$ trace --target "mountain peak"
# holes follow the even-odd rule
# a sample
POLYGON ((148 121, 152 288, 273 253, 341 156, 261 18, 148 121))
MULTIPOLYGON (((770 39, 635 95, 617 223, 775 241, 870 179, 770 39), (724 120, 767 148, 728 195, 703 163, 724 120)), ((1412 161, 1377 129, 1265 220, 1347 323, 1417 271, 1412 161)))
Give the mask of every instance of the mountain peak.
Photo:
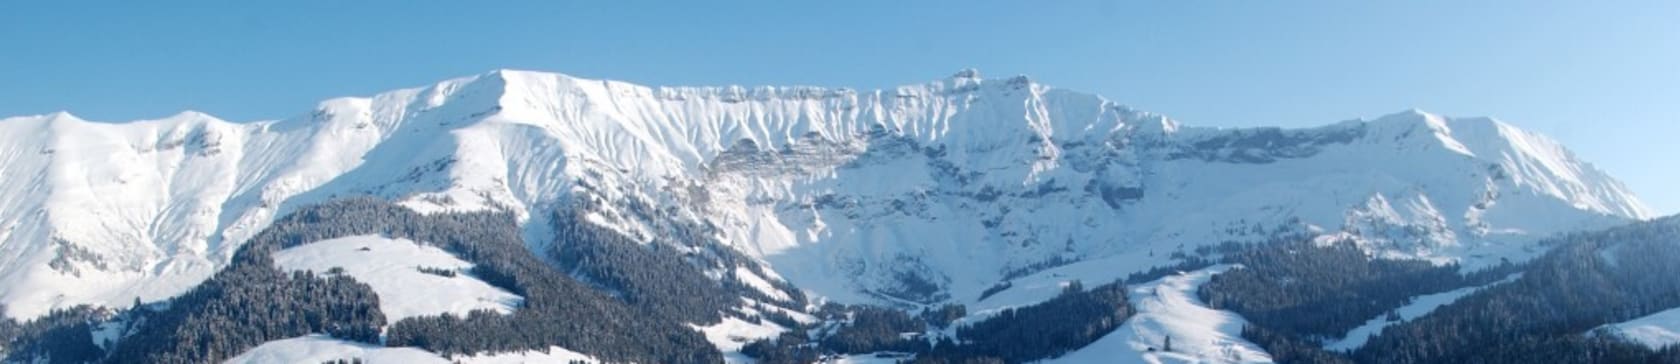
POLYGON ((507 69, 503 68, 490 71, 480 76, 490 78, 502 82, 504 85, 521 83, 563 81, 574 83, 595 82, 616 82, 609 80, 601 80, 584 78, 564 73, 544 71, 513 69, 507 69))
POLYGON ((1400 111, 1383 115, 1371 120, 1374 123, 1422 124, 1431 126, 1433 128, 1445 126, 1448 119, 1444 116, 1416 108, 1412 108, 1400 111))
POLYGON ((48 121, 63 121, 82 122, 86 120, 66 110, 60 110, 47 114, 41 116, 48 121))
MULTIPOLYGON (((1038 85, 1025 76, 987 80, 971 69, 937 80, 867 91, 803 86, 651 87, 547 72, 501 69, 376 95, 328 100, 302 117, 201 131, 142 122, 85 127, 72 121, 42 126, 44 119, 78 119, 66 112, 0 125, 7 175, 44 176, 0 192, 0 201, 21 201, 0 213, 0 221, 30 221, 39 228, 0 236, 0 246, 36 246, 38 254, 0 262, 0 275, 23 283, 80 280, 193 282, 207 276, 250 236, 292 207, 352 195, 375 195, 423 212, 501 210, 540 220, 584 200, 600 208, 583 217, 629 236, 651 237, 664 233, 642 208, 667 203, 701 225, 718 226, 721 241, 786 269, 787 279, 818 283, 822 293, 847 299, 851 288, 892 288, 910 271, 847 271, 867 256, 928 257, 918 272, 933 282, 952 277, 945 290, 972 297, 996 282, 994 274, 1059 260, 1062 254, 1125 255, 1179 244, 1245 238, 1210 226, 1291 226, 1294 216, 1326 229, 1338 229, 1344 210, 1380 192, 1397 200, 1430 188, 1428 206, 1446 216, 1473 216, 1493 229, 1547 232, 1580 223, 1583 212, 1614 218, 1645 216, 1635 199, 1611 179, 1541 138, 1493 123, 1463 122, 1417 110, 1314 130, 1183 128, 1166 116, 1121 107, 1096 95, 1038 85), (82 277, 25 263, 51 261, 61 240, 102 256, 130 257, 121 268, 82 277), (1527 210, 1557 211, 1551 220, 1530 220, 1527 210), (829 277, 863 277, 856 281, 820 283, 829 277), (1456 146, 1454 155, 1428 143, 1456 146), (132 221, 128 224, 92 224, 88 221, 132 221), (887 232, 884 226, 907 226, 910 230, 887 232), (1065 216, 1088 216, 1072 225, 1065 216)), ((108 303, 171 296, 187 285, 45 293, 21 284, 0 284, 0 302, 32 316, 64 303, 108 303)), ((194 120, 209 116, 185 111, 171 119, 194 120)))
POLYGON ((1569 203, 1572 207, 1608 215, 1645 219, 1654 216, 1653 212, 1630 192, 1623 184, 1579 158, 1561 143, 1547 136, 1520 128, 1490 117, 1448 117, 1415 109, 1378 117, 1370 122, 1382 135, 1397 140, 1410 137, 1498 166, 1499 173, 1517 184, 1532 188, 1538 193, 1551 196, 1569 203))

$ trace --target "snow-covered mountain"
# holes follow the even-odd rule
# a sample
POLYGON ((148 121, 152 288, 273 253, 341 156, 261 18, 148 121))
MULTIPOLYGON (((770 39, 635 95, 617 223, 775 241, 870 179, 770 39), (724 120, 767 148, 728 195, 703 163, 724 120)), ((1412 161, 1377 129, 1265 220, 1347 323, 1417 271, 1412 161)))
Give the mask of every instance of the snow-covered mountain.
POLYGON ((399 201, 420 212, 507 210, 521 216, 532 249, 545 249, 555 216, 574 216, 645 242, 669 235, 672 224, 705 227, 704 235, 766 263, 776 274, 759 278, 746 269, 711 271, 749 282, 784 280, 835 302, 915 303, 966 302, 980 310, 1039 301, 1056 293, 1059 278, 1110 279, 1167 262, 1170 255, 1224 242, 1259 242, 1290 234, 1353 239, 1375 254, 1462 262, 1471 266, 1536 255, 1535 238, 1557 232, 1606 226, 1652 215, 1624 186, 1545 137, 1487 118, 1457 119, 1413 111, 1307 129, 1232 129, 1192 127, 1092 95, 1045 86, 1025 77, 986 80, 972 70, 931 82, 875 91, 805 87, 654 87, 536 72, 504 70, 366 97, 328 100, 301 116, 275 121, 231 122, 192 112, 161 119, 116 123, 85 121, 67 113, 0 119, 0 300, 9 316, 28 317, 80 302, 118 306, 175 295, 201 281, 227 262, 241 243, 289 210, 338 197, 369 194, 399 201), (1021 282, 986 300, 981 293, 1005 281, 1021 282))

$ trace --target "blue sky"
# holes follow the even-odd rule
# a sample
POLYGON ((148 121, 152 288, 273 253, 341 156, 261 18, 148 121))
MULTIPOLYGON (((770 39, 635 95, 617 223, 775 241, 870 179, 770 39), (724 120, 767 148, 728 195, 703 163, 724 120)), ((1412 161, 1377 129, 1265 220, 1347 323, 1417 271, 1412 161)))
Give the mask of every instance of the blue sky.
POLYGON ((875 88, 932 80, 970 66, 993 78, 1025 73, 1044 83, 1096 93, 1138 108, 1163 113, 1192 124, 1219 126, 1309 126, 1415 108, 1457 116, 1489 115, 1550 135, 1623 180, 1662 213, 1680 212, 1679 168, 1680 100, 1680 2, 1672 1, 1425 1, 824 1, 655 2, 651 1, 477 2, 453 1, 144 2, 6 2, 0 5, 0 115, 40 114, 64 109, 95 121, 160 117, 190 108, 236 121, 290 117, 329 97, 366 94, 501 68, 535 69, 648 84, 794 84, 875 88))

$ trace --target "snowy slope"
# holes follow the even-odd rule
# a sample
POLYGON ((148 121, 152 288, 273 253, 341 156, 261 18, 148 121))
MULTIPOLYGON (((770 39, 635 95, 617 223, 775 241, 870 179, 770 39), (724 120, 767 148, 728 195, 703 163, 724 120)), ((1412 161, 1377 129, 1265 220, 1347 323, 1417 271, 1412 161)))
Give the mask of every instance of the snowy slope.
POLYGON ((1481 286, 1461 288, 1449 291, 1413 297, 1410 303, 1395 309, 1401 319, 1397 321, 1389 321, 1385 315, 1370 319, 1364 324, 1351 330, 1340 339, 1327 343, 1324 348, 1334 351, 1351 351, 1363 346, 1370 338, 1381 333, 1383 329, 1389 326, 1412 320, 1426 315, 1438 308, 1453 303, 1459 299, 1493 285, 1507 283, 1520 278, 1520 273, 1500 281, 1481 286))
POLYGON ((390 363, 395 364, 443 364, 451 361, 429 352, 414 348, 390 348, 361 343, 343 341, 320 335, 312 335, 303 337, 267 342, 223 363, 230 364, 319 363, 342 359, 349 360, 359 358, 370 364, 390 363))
POLYGON ((590 356, 555 347, 545 352, 535 351, 516 353, 488 354, 447 358, 417 348, 399 347, 381 347, 368 344, 344 341, 320 335, 312 335, 268 342, 224 362, 230 364, 321 363, 326 361, 360 359, 369 364, 440 364, 453 363, 476 364, 525 363, 567 363, 575 360, 592 363, 599 362, 590 356))
POLYGON ((1680 308, 1662 311, 1646 316, 1624 322, 1604 325, 1588 333, 1592 335, 1607 334, 1647 346, 1653 349, 1659 349, 1670 346, 1680 344, 1680 308))
POLYGON ((353 181, 343 177, 352 170, 379 167, 408 168, 407 161, 376 160, 383 150, 430 147, 438 138, 397 138, 398 126, 431 123, 440 115, 467 113, 455 105, 426 108, 427 97, 491 91, 469 87, 471 79, 460 79, 425 89, 400 90, 373 97, 328 100, 304 115, 284 120, 232 123, 193 111, 157 120, 111 123, 85 121, 67 113, 0 119, 0 174, 7 179, 0 190, 0 283, 0 295, 11 316, 35 316, 51 308, 83 303, 114 305, 140 297, 149 300, 171 296, 195 285, 219 268, 243 242, 286 209, 371 183, 399 185, 405 181, 379 180, 353 181))
POLYGON ((1101 266, 1096 275, 1122 275, 1154 265, 1171 253, 1228 240, 1260 242, 1282 233, 1342 234, 1382 255, 1465 261, 1467 267, 1537 254, 1530 244, 1536 236, 1648 217, 1650 213, 1626 188, 1548 139, 1491 119, 1452 119, 1416 111, 1307 129, 1224 129, 1187 127, 1165 117, 1124 107, 1097 96, 1045 86, 1025 77, 986 80, 971 70, 930 82, 872 91, 810 87, 651 87, 548 73, 504 70, 366 97, 332 99, 296 118, 236 123, 196 113, 125 123, 90 122, 65 113, 0 120, 0 294, 8 315, 27 317, 79 302, 122 306, 137 297, 154 300, 181 292, 216 271, 243 241, 289 209, 339 196, 372 194, 424 212, 509 210, 526 220, 528 243, 545 250, 552 211, 566 211, 644 242, 667 234, 673 220, 714 229, 702 233, 768 264, 776 277, 742 277, 751 284, 781 279, 835 301, 904 303, 969 302, 1000 281, 1054 273, 1072 262, 1128 262, 1126 266, 1101 266))
POLYGON ((1200 270, 1166 277, 1156 281, 1131 287, 1130 298, 1137 311, 1124 325, 1088 346, 1046 362, 1055 363, 1271 363, 1271 357, 1256 345, 1240 338, 1241 330, 1248 323, 1237 314, 1209 308, 1196 297, 1196 290, 1212 276, 1231 268, 1231 266, 1216 266, 1200 270), (1164 350, 1170 337, 1172 351, 1164 350))
POLYGON ((726 317, 719 323, 713 325, 694 328, 702 332, 709 341, 720 350, 726 353, 738 352, 742 346, 752 341, 774 337, 788 330, 767 321, 759 324, 755 324, 735 317, 726 317))
POLYGON ((855 355, 845 355, 835 358, 830 358, 820 362, 822 364, 894 364, 908 359, 901 354, 897 355, 889 354, 884 355, 870 354, 859 354, 855 355))
POLYGON ((435 246, 423 245, 404 239, 394 239, 375 236, 356 236, 319 241, 275 252, 273 259, 278 268, 290 271, 310 271, 324 275, 335 268, 342 269, 344 274, 370 286, 379 298, 380 309, 388 322, 396 322, 409 317, 449 314, 464 317, 473 310, 486 309, 509 314, 520 305, 524 298, 490 285, 466 273, 474 265, 462 260, 435 246), (452 277, 421 272, 420 268, 449 270, 457 274, 452 277))
POLYGON ((469 364, 509 364, 532 363, 570 363, 574 361, 579 361, 587 363, 599 363, 600 361, 590 356, 558 347, 551 347, 546 351, 529 351, 514 353, 484 354, 450 358, 452 363, 469 364))

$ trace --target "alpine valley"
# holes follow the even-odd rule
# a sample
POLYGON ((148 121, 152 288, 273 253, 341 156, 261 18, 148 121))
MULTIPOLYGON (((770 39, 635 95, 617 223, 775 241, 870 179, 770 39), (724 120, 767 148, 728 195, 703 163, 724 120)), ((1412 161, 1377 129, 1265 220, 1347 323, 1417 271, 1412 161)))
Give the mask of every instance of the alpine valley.
POLYGON ((1680 220, 1656 217, 1626 187, 1548 138, 1491 118, 1452 118, 1415 110, 1303 129, 1195 127, 1085 93, 1049 87, 1026 77, 987 79, 971 69, 931 82, 871 91, 812 87, 651 87, 542 72, 503 70, 365 97, 333 99, 283 120, 232 122, 197 112, 130 122, 87 121, 65 112, 0 120, 0 356, 17 363, 320 363, 324 362, 949 363, 1385 363, 1680 362, 1680 248, 1680 220))

